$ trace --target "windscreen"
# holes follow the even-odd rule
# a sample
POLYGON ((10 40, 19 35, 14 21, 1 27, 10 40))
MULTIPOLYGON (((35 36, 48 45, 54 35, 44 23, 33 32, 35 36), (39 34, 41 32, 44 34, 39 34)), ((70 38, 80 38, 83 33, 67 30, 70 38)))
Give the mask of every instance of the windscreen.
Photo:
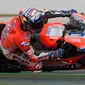
POLYGON ((64 26, 50 26, 48 27, 47 36, 62 36, 63 34, 63 32, 65 28, 64 26))

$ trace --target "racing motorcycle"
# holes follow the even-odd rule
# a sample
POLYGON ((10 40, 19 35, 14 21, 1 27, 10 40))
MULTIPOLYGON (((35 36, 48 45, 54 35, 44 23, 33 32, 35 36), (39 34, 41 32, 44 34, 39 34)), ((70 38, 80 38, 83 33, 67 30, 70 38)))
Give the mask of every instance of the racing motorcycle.
POLYGON ((85 39, 85 33, 81 31, 77 31, 75 32, 74 30, 70 30, 66 29, 66 26, 65 28, 64 24, 57 22, 59 23, 51 23, 45 24, 45 26, 44 27, 39 35, 37 33, 37 36, 34 35, 35 39, 36 37, 37 42, 33 45, 37 51, 42 51, 40 52, 44 51, 46 52, 47 50, 47 52, 51 50, 52 52, 52 50, 61 49, 59 48, 64 49, 64 52, 63 57, 58 57, 57 55, 57 58, 52 59, 43 61, 44 63, 43 69, 46 70, 57 70, 55 69, 59 70, 57 69, 61 70, 59 69, 63 70, 66 69, 64 70, 69 69, 67 70, 74 69, 85 68, 85 43, 84 45, 85 39))
MULTIPOLYGON (((57 22, 53 23, 49 23, 45 24, 42 30, 37 33, 37 35, 33 34, 35 38, 36 39, 32 41, 36 43, 32 43, 31 41, 33 47, 36 51, 36 54, 39 54, 41 52, 55 51, 57 49, 64 49, 64 52, 63 57, 58 57, 47 60, 42 60, 44 65, 42 69, 43 69, 43 71, 61 70, 68 69, 66 70, 76 69, 80 69, 85 68, 85 42, 84 44, 85 40, 85 34, 83 30, 83 32, 81 31, 77 31, 75 32, 74 30, 70 30, 66 29, 66 26, 64 24, 57 22)), ((1 56, 0 57, 1 62, 0 65, 0 71, 11 72, 9 71, 14 72, 26 71, 30 70, 28 69, 24 66, 16 61, 11 61, 6 59, 1 51, 0 52, 1 56)), ((1 24, 0 31, 1 29, 2 31, 1 27, 2 29, 4 27, 6 23, 1 23, 0 26, 1 24)))

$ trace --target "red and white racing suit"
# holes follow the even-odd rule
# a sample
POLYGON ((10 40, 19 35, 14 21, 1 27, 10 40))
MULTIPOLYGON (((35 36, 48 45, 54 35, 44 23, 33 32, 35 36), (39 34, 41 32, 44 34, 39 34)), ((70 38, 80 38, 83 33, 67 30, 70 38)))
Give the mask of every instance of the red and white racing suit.
MULTIPOLYGON (((2 46, 1 47, 5 56, 9 59, 14 59, 26 65, 30 70, 34 70, 41 69, 42 65, 40 61, 39 63, 37 60, 40 56, 41 57, 43 53, 38 56, 34 55, 34 51, 31 46, 30 44, 30 40, 31 34, 30 32, 26 32, 22 30, 21 31, 21 26, 20 19, 16 17, 12 19, 5 27, 2 32, 1 37, 1 42, 2 46), (18 48, 23 51, 20 55, 18 52, 16 52, 18 48), (26 58, 22 58, 25 56, 26 56, 26 58)), ((48 54, 46 52, 43 56, 48 54)))

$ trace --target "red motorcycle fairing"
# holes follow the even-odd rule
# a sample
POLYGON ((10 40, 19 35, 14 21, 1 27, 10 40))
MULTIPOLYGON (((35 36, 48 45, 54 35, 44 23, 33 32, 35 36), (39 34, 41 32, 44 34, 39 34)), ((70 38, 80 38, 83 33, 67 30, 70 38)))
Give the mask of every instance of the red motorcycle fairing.
POLYGON ((45 24, 40 34, 40 37, 41 41, 45 47, 51 49, 51 50, 56 48, 57 46, 57 42, 55 41, 62 40, 62 37, 63 31, 65 28, 63 24, 61 23, 56 23, 58 22, 54 23, 51 23, 45 24))
MULTIPOLYGON (((64 41, 69 43, 75 46, 80 49, 82 49, 85 53, 85 32, 81 32, 77 33, 76 30, 74 33, 68 32, 66 34, 64 38, 64 41)), ((82 29, 85 28, 85 15, 82 15, 77 13, 73 13, 70 18, 70 24, 72 24, 72 26, 77 27, 79 28, 77 29, 81 28, 82 25, 82 29), (75 21, 76 19, 76 23, 75 21)))
POLYGON ((64 41, 69 43, 77 47, 78 48, 83 50, 84 52, 85 50, 84 51, 85 48, 85 33, 82 37, 81 34, 75 33, 70 34, 70 36, 67 32, 64 38, 64 41))
MULTIPOLYGON (((56 48, 57 46, 57 45, 56 41, 61 40, 62 40, 62 35, 61 34, 57 35, 57 33, 60 31, 63 35, 63 32, 59 30, 59 27, 57 26, 59 26, 65 29, 64 25, 61 23, 49 23, 45 25, 40 34, 40 36, 41 40, 45 47, 52 49, 51 50, 56 48), (53 28, 58 29, 54 31, 54 34, 50 34, 52 33, 52 31, 51 29, 55 29, 53 28)), ((58 60, 58 58, 50 60, 48 60, 44 61, 44 65, 48 67, 54 67, 52 66, 56 67, 57 66, 62 66, 60 67, 70 65, 77 64, 78 61, 80 63, 81 62, 81 66, 74 68, 72 69, 81 68, 82 68, 82 63, 80 60, 83 59, 84 62, 84 59, 85 60, 84 56, 85 56, 84 52, 83 54, 70 57, 68 55, 68 58, 59 58, 58 60)), ((66 42, 70 44, 75 46, 76 48, 80 48, 81 49, 85 47, 84 41, 85 43, 85 37, 80 35, 78 37, 78 34, 70 35, 67 33, 66 34, 64 37, 65 42, 66 42)), ((83 62, 84 65, 85 63, 83 62)), ((85 69, 85 66, 84 67, 85 69)))

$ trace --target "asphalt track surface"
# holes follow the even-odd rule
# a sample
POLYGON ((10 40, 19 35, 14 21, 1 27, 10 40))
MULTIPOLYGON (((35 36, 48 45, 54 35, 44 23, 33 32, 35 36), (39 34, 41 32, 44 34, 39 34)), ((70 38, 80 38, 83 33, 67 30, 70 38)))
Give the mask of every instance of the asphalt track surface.
MULTIPOLYGON (((37 73, 31 72, 27 72, 13 73, 0 73, 0 85, 85 85, 85 69, 81 70, 66 70, 60 71, 62 70, 58 71, 60 70, 56 71, 50 72, 43 72, 37 73)), ((8 21, 12 18, 10 17, 11 18, 7 17, 3 18, 3 17, 1 18, 0 16, 0 22, 8 21)), ((58 19, 52 20, 54 21, 58 21, 56 20, 61 21, 61 19, 56 18, 58 19)), ((62 22, 64 23, 66 22, 64 18, 62 22)))
POLYGON ((0 73, 0 85, 85 85, 85 69, 81 70, 66 70, 60 71, 62 70, 58 71, 60 70, 56 71, 50 72, 41 72, 37 73, 33 72, 27 72, 13 73, 0 73))

